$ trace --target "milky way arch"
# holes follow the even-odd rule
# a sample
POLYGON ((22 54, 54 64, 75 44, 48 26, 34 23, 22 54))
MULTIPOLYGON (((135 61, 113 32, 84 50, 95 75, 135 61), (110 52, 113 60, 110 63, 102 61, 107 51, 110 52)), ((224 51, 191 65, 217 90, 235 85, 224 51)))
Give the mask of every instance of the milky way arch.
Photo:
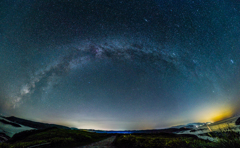
POLYGON ((221 60, 230 61, 222 64, 222 61, 217 62, 210 58, 205 57, 208 56, 201 51, 201 48, 197 48, 189 50, 177 45, 162 45, 150 40, 142 39, 137 39, 122 37, 113 37, 109 38, 104 38, 96 40, 87 40, 77 41, 64 47, 67 52, 63 55, 59 56, 53 63, 49 63, 47 66, 40 68, 30 75, 29 81, 22 85, 19 91, 11 96, 11 106, 15 108, 17 106, 23 103, 24 99, 31 95, 37 89, 36 86, 40 83, 46 83, 38 86, 42 89, 47 90, 56 85, 58 85, 59 81, 63 75, 68 75, 68 73, 74 70, 88 66, 92 62, 100 62, 104 60, 109 62, 118 61, 126 61, 146 71, 156 70, 161 77, 163 78, 168 75, 173 73, 183 76, 190 81, 197 83, 201 83, 203 82, 214 90, 219 92, 222 87, 218 80, 228 80, 230 76, 227 74, 229 69, 222 69, 228 64, 234 66, 233 60, 225 58, 221 60))

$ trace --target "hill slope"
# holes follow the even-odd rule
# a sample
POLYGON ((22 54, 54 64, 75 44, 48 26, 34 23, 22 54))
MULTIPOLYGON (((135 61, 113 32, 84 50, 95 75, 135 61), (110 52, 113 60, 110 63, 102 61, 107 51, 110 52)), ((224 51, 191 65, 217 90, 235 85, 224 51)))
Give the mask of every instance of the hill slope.
POLYGON ((11 137, 15 134, 26 130, 30 130, 33 129, 33 128, 18 124, 8 120, 2 117, 0 117, 0 141, 5 141, 11 137))
POLYGON ((37 122, 24 119, 12 116, 8 117, 3 117, 6 119, 13 122, 26 126, 37 129, 43 129, 55 127, 63 129, 69 129, 69 127, 64 126, 60 125, 52 124, 37 122))

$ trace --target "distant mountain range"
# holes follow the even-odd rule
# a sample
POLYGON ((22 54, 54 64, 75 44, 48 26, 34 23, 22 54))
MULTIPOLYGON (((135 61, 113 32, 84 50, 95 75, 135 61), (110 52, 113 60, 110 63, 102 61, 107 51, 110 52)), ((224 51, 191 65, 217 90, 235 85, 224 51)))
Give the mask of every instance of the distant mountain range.
POLYGON ((167 133, 176 133, 190 130, 194 130, 200 128, 202 126, 208 125, 212 123, 211 122, 208 122, 204 123, 190 123, 186 125, 183 125, 173 126, 169 128, 161 129, 157 129, 141 130, 132 130, 116 131, 109 131, 99 130, 89 129, 85 129, 91 132, 104 133, 116 133, 123 134, 140 133, 164 133, 162 132, 167 133))
POLYGON ((12 137, 15 134, 23 131, 36 129, 38 130, 42 129, 51 128, 55 127, 63 129, 70 129, 70 128, 65 126, 53 124, 44 123, 32 121, 16 117, 13 116, 9 117, 0 116, 0 142, 2 142, 6 141, 12 137))
POLYGON ((141 130, 132 130, 116 131, 112 130, 112 131, 99 130, 95 130, 91 129, 92 130, 88 130, 86 131, 100 133, 117 134, 126 134, 141 133, 152 133, 150 134, 159 133, 175 133, 184 131, 188 130, 192 130, 191 129, 185 128, 167 128, 165 129, 157 129, 141 130))
POLYGON ((65 129, 70 129, 70 128, 65 126, 53 124, 44 123, 32 121, 16 117, 12 116, 8 117, 2 117, 10 121, 26 126, 37 129, 44 129, 54 127, 65 129))
POLYGON ((170 127, 173 128, 187 128, 191 129, 194 128, 198 128, 202 126, 211 124, 211 122, 207 122, 205 123, 190 123, 186 125, 181 125, 170 127))
POLYGON ((30 130, 34 128, 27 127, 14 122, 10 121, 6 119, 1 116, 0 119, 0 142, 2 142, 6 141, 15 134, 26 130, 30 130))

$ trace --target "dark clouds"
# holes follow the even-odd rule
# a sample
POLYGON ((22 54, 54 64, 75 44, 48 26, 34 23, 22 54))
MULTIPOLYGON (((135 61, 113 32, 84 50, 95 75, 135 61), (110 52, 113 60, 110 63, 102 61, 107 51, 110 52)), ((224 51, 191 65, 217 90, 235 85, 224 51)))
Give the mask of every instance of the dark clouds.
POLYGON ((1 32, 0 38, 4 42, 0 43, 1 76, 0 80, 1 104, 1 112, 35 119, 48 120, 55 116, 55 122, 61 122, 58 120, 69 120, 68 125, 72 126, 85 127, 86 123, 91 123, 92 128, 108 128, 103 125, 99 127, 93 124, 93 119, 100 122, 100 118, 106 119, 106 123, 111 128, 151 128, 157 128, 180 123, 201 120, 210 120, 214 117, 205 117, 201 115, 201 108, 210 112, 217 111, 238 113, 233 104, 238 100, 237 95, 239 88, 239 58, 239 5, 232 1, 228 2, 188 1, 110 1, 30 1, 19 2, 3 1, 1 5, 1 32), (194 114, 199 114, 201 119, 196 119, 194 114), (116 122, 125 121, 120 127, 116 122), (50 112, 48 116, 43 116, 45 112, 50 112), (167 119, 160 124, 162 118, 167 119), (81 122, 74 119, 82 118, 81 122), (228 109, 221 110, 224 106, 228 109))

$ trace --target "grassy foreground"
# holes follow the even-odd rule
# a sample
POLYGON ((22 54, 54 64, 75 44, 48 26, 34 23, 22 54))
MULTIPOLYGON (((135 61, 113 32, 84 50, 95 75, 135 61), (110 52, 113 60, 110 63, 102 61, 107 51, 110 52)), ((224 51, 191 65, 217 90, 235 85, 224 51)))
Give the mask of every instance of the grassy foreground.
POLYGON ((240 148, 240 138, 238 137, 234 137, 230 136, 230 137, 219 138, 218 142, 213 142, 200 139, 196 137, 190 137, 186 135, 179 135, 163 133, 161 134, 154 134, 156 135, 148 134, 144 134, 124 135, 118 136, 114 142, 114 145, 119 148, 240 148))
MULTIPOLYGON (((118 148, 240 148, 240 134, 232 131, 223 131, 219 133, 214 133, 214 132, 206 134, 206 136, 214 137, 218 139, 217 143, 200 139, 196 136, 192 135, 180 135, 167 133, 151 134, 140 134, 122 135, 118 135, 113 144, 118 148)), ((56 128, 49 128, 51 129, 25 131, 14 135, 7 143, 0 143, 0 148, 27 148, 27 147, 39 144, 46 144, 50 147, 72 147, 85 145, 102 140, 106 138, 112 136, 108 134, 103 134, 93 133, 85 131, 79 130, 62 129, 56 128)))
POLYGON ((47 144, 51 146, 52 147, 70 147, 79 146, 99 141, 108 137, 110 136, 106 134, 91 133, 91 132, 76 130, 63 129, 55 128, 49 128, 51 129, 39 130, 33 130, 21 132, 17 134, 16 134, 6 143, 0 143, 0 148, 25 148, 33 145, 42 144, 47 144))

